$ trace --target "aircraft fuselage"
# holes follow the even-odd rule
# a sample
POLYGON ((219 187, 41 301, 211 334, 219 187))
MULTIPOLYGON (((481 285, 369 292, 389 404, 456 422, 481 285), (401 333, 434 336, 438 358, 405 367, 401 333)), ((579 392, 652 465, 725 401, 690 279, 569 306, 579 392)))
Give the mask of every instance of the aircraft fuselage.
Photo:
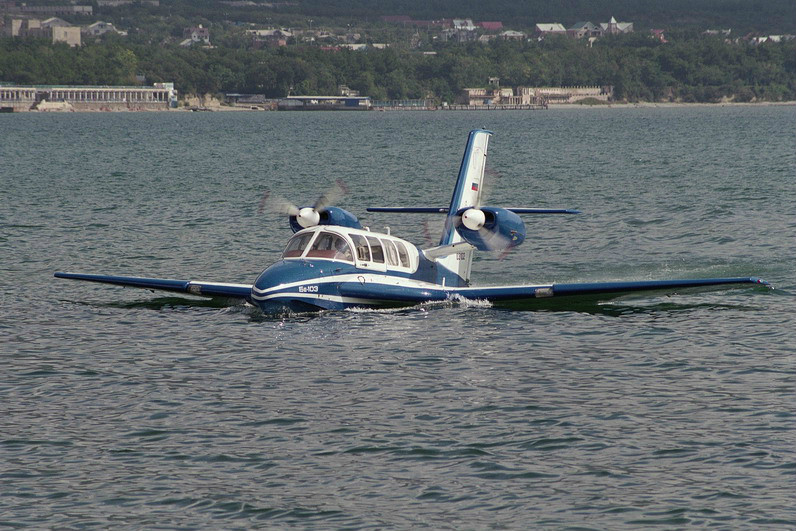
POLYGON ((467 286, 466 281, 435 261, 427 259, 419 249, 411 243, 387 234, 336 226, 316 226, 297 232, 288 243, 281 260, 268 267, 259 275, 252 288, 251 301, 267 312, 282 309, 302 311, 324 309, 343 309, 353 307, 391 307, 416 304, 423 301, 448 299, 448 288, 467 286))

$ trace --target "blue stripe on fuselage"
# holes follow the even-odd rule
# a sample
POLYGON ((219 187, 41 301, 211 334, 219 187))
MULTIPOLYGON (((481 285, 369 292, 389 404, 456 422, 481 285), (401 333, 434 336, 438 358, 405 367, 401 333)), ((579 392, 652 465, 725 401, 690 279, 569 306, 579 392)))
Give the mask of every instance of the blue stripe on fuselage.
POLYGON ((345 274, 364 274, 383 275, 387 277, 397 277, 432 283, 441 284, 441 277, 446 278, 445 285, 451 287, 462 286, 466 284, 462 278, 433 261, 427 259, 421 255, 418 268, 415 272, 411 273, 403 271, 387 270, 386 272, 357 267, 352 264, 321 259, 298 259, 282 260, 271 265, 259 275, 253 286, 259 290, 269 289, 280 285, 345 274))

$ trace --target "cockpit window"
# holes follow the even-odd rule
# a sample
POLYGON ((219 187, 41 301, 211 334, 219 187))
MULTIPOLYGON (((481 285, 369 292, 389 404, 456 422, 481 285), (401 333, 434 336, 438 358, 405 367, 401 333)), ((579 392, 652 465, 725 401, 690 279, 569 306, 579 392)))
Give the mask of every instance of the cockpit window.
POLYGON ((344 238, 338 235, 330 233, 322 232, 317 238, 306 256, 308 258, 312 257, 317 258, 326 258, 353 262, 353 255, 350 247, 344 238))
POLYGON ((300 257, 304 251, 314 234, 312 233, 303 234, 294 236, 288 243, 283 254, 283 258, 287 258, 300 257))
POLYGON ((368 236, 367 239, 370 245, 372 256, 372 261, 378 263, 385 263, 384 253, 381 242, 378 238, 368 236))
POLYGON ((395 245, 391 240, 382 240, 383 245, 386 252, 387 262, 390 266, 398 266, 400 265, 395 245))
POLYGON ((361 261, 370 261, 371 257, 370 250, 367 241, 363 236, 359 235, 351 235, 354 241, 355 247, 356 247, 357 259, 361 261))
POLYGON ((402 267, 411 268, 411 262, 407 251, 403 243, 399 241, 394 241, 395 245, 396 245, 400 261, 402 267))

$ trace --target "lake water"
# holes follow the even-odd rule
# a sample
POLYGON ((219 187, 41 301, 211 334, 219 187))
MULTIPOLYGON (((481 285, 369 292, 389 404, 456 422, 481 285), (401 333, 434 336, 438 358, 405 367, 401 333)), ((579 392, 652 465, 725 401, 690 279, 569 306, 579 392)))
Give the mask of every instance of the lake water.
POLYGON ((0 114, 0 513, 0 526, 49 528, 271 528, 602 529, 713 527, 724 529, 796 528, 794 398, 796 331, 796 106, 566 109, 533 112, 0 114), (265 190, 308 204, 340 177, 350 189, 339 205, 359 215, 363 223, 424 245, 439 238, 440 217, 366 214, 365 206, 448 206, 468 130, 478 127, 494 130, 488 161, 491 205, 578 208, 581 216, 528 217, 528 240, 503 260, 486 254, 474 262, 474 281, 479 284, 760 276, 775 286, 619 301, 587 311, 504 311, 476 303, 430 305, 396 311, 347 311, 270 319, 250 308, 51 278, 55 270, 247 282, 278 257, 290 233, 286 220, 258 209, 265 190))

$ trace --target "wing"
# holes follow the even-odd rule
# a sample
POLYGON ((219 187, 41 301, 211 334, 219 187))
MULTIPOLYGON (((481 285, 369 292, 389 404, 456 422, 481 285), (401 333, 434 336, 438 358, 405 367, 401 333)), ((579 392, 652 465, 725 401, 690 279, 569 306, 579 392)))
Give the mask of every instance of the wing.
POLYGON ((79 280, 155 290, 175 292, 211 297, 223 297, 250 300, 252 285, 184 280, 135 277, 117 276, 63 272, 55 272, 54 277, 59 278, 79 280))
POLYGON ((633 293, 644 292, 671 292, 679 290, 695 288, 724 289, 746 285, 759 285, 770 286, 768 282, 755 277, 740 277, 736 278, 719 278, 672 280, 558 284, 518 286, 456 288, 450 291, 468 299, 481 299, 502 305, 530 305, 545 300, 545 306, 554 306, 558 303, 571 303, 575 302, 592 303, 609 300, 633 293))

